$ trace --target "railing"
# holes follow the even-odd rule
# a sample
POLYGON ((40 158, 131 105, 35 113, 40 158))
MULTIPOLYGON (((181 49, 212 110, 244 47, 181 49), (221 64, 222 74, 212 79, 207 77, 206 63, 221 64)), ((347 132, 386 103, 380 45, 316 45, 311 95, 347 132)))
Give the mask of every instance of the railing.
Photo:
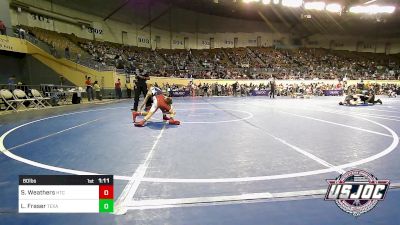
POLYGON ((12 28, 6 27, 6 35, 23 39, 25 39, 36 46, 40 48, 51 55, 57 58, 65 58, 83 66, 100 71, 109 71, 114 69, 107 66, 105 66, 100 63, 95 61, 90 58, 80 56, 80 54, 73 52, 66 53, 65 50, 55 48, 49 44, 36 38, 34 34, 29 32, 28 30, 22 29, 18 27, 12 28))

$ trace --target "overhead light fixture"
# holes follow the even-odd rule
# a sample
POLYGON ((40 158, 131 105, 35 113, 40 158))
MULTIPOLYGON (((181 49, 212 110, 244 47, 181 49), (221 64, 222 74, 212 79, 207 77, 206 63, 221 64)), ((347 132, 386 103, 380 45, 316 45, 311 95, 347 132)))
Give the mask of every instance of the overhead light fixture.
POLYGON ((349 12, 357 14, 363 13, 366 14, 371 14, 388 13, 392 13, 395 11, 395 7, 393 6, 383 6, 373 5, 369 5, 367 6, 354 6, 349 9, 349 12))
POLYGON ((282 0, 282 4, 283 6, 292 7, 299 7, 303 4, 303 0, 282 0))
POLYGON ((357 14, 360 13, 367 13, 367 8, 362 6, 354 6, 349 8, 349 12, 357 14))
POLYGON ((273 0, 274 5, 275 4, 279 4, 280 2, 280 0, 273 0))
POLYGON ((262 3, 266 5, 271 3, 271 0, 262 0, 262 3))
POLYGON ((245 3, 248 3, 259 2, 259 0, 241 0, 245 3))
POLYGON ((330 12, 336 13, 340 13, 342 10, 342 6, 340 4, 336 3, 333 3, 326 5, 325 9, 330 12))
POLYGON ((378 0, 372 0, 365 2, 364 5, 367 5, 377 1, 378 0))
POLYGON ((317 10, 321 11, 324 10, 326 5, 325 2, 307 2, 305 3, 304 4, 304 8, 307 10, 317 10))
POLYGON ((382 6, 380 7, 381 9, 381 13, 394 13, 395 9, 395 7, 393 6, 382 6))

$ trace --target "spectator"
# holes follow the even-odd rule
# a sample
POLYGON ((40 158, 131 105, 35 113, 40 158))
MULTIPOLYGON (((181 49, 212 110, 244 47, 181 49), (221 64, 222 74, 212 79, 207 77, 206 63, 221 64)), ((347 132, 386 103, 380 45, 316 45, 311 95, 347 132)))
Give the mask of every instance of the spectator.
POLYGON ((6 35, 6 27, 2 20, 0 20, 0 31, 1 35, 6 35))
POLYGON ((94 87, 93 85, 95 91, 95 95, 97 100, 102 100, 102 97, 100 91, 101 91, 100 84, 99 86, 98 81, 95 81, 94 83, 94 87))
POLYGON ((25 39, 26 33, 26 32, 23 28, 19 26, 18 28, 17 26, 18 35, 20 39, 25 39))
POLYGON ((59 79, 60 77, 60 84, 62 87, 65 82, 65 80, 64 76, 60 76, 59 79))
POLYGON ((121 99, 122 97, 121 82, 119 78, 118 79, 115 83, 115 88, 116 98, 121 99))
POLYGON ((50 42, 50 52, 53 56, 57 56, 57 52, 53 42, 50 42))
POLYGON ((130 81, 130 79, 126 79, 126 84, 125 84, 127 92, 127 97, 130 98, 131 98, 132 90, 132 85, 130 81))
POLYGON ((272 98, 275 98, 275 92, 276 88, 275 77, 272 77, 272 78, 269 83, 270 87, 270 91, 269 95, 271 95, 268 97, 272 98))
POLYGON ((15 78, 14 76, 10 76, 8 79, 7 84, 8 84, 8 88, 11 92, 12 91, 15 89, 15 78))
MULTIPOLYGON (((143 70, 142 65, 136 72, 136 84, 134 100, 134 105, 132 109, 133 111, 137 111, 139 102, 140 94, 142 94, 145 96, 146 96, 148 89, 147 91, 147 86, 146 81, 151 79, 150 78, 149 73, 143 70)), ((151 107, 152 102, 151 99, 150 100, 146 102, 146 107, 151 107)))
POLYGON ((237 96, 237 92, 238 82, 236 81, 232 86, 233 96, 237 97, 235 96, 237 96))
POLYGON ((91 100, 94 100, 93 93, 93 89, 91 79, 91 77, 87 77, 86 81, 85 82, 87 88, 86 89, 88 99, 89 103, 91 100))
POLYGON ((70 51, 69 46, 66 46, 65 49, 65 58, 70 59, 70 51))

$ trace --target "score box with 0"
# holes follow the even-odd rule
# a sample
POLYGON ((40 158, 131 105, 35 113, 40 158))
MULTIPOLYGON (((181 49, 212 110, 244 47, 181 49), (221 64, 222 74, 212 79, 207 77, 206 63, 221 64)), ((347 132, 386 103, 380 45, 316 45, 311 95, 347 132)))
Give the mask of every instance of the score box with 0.
POLYGON ((22 213, 112 213, 114 210, 114 196, 113 175, 21 175, 19 178, 19 212, 22 213))
POLYGON ((112 213, 114 210, 114 199, 113 201, 114 195, 114 190, 113 185, 100 185, 99 188, 99 212, 102 213, 108 213, 106 212, 112 213))

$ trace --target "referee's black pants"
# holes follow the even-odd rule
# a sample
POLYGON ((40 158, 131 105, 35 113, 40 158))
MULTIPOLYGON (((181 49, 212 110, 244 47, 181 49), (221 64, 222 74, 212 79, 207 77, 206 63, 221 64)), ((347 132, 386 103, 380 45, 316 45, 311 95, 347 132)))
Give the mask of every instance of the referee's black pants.
MULTIPOLYGON (((134 99, 134 103, 133 110, 136 111, 138 110, 138 107, 140 95, 141 94, 143 93, 144 98, 145 97, 148 91, 146 85, 140 85, 136 86, 136 87, 134 91, 135 93, 134 99)), ((152 99, 150 98, 146 103, 146 107, 151 106, 152 104, 152 99)))
POLYGON ((269 93, 270 97, 271 98, 275 98, 275 88, 272 88, 270 91, 270 95, 269 93))

